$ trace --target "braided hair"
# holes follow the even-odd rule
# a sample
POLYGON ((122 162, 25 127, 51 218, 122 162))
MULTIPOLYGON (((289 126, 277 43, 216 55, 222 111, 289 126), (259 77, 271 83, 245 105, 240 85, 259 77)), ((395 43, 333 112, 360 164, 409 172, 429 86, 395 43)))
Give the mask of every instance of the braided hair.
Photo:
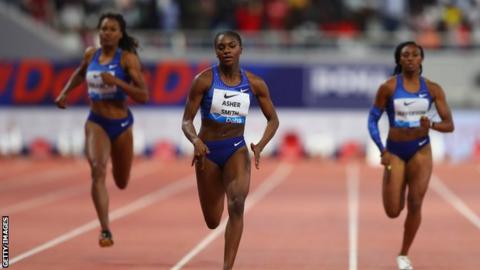
POLYGON ((100 29, 103 20, 107 18, 116 20, 119 23, 120 29, 122 33, 122 37, 119 42, 119 47, 124 50, 137 54, 137 49, 139 45, 137 40, 131 36, 128 35, 126 31, 126 23, 122 15, 118 13, 106 12, 108 13, 103 13, 100 17, 97 25, 97 29, 100 29))
MULTIPOLYGON (((392 75, 396 75, 401 73, 402 72, 402 68, 400 64, 400 60, 402 49, 407 46, 410 45, 416 46, 420 51, 421 58, 424 59, 424 51, 422 47, 413 41, 407 41, 401 43, 396 47, 394 55, 396 65, 392 75)), ((420 65, 420 74, 422 73, 423 69, 422 70, 422 65, 420 65)))

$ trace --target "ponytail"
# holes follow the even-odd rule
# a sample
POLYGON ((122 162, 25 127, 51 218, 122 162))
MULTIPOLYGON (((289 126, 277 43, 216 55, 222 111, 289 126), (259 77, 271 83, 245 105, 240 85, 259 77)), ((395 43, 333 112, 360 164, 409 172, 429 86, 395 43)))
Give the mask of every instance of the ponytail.
POLYGON ((124 50, 137 54, 137 49, 139 46, 138 40, 133 37, 128 35, 126 31, 126 23, 122 15, 118 13, 114 13, 108 12, 103 14, 102 14, 99 19, 97 26, 97 29, 99 29, 103 20, 106 18, 114 19, 115 20, 119 23, 121 32, 122 32, 122 37, 119 42, 119 47, 123 50, 124 50))

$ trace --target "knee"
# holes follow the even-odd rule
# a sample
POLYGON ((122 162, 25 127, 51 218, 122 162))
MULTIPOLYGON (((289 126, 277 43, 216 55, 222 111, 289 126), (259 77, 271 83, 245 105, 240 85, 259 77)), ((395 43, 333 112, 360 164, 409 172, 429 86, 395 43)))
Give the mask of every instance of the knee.
POLYGON ((228 207, 230 215, 241 216, 242 216, 244 212, 245 198, 244 196, 234 196, 228 200, 228 207))
POLYGON ((124 175, 119 173, 115 173, 114 169, 112 172, 113 173, 114 181, 116 185, 118 188, 123 190, 124 189, 127 187, 129 180, 129 175, 124 175))
POLYGON ((204 217, 206 224, 209 229, 214 229, 218 227, 221 221, 222 213, 223 212, 215 213, 205 213, 204 211, 204 217))
POLYGON ((118 188, 122 190, 127 188, 128 183, 128 177, 126 178, 119 178, 115 177, 115 183, 118 188))
POLYGON ((91 161, 91 176, 93 180, 94 183, 104 182, 106 175, 106 169, 107 165, 106 162, 96 161, 91 161))
POLYGON ((401 213, 401 210, 397 210, 399 211, 386 211, 387 216, 392 219, 394 219, 398 217, 401 213))
POLYGON ((218 227, 220 223, 220 219, 207 219, 206 222, 207 227, 212 230, 217 228, 218 227))
POLYGON ((126 189, 126 188, 128 184, 128 183, 127 181, 121 182, 119 182, 115 181, 117 187, 122 190, 125 189, 126 189))
POLYGON ((408 199, 407 203, 408 205, 408 209, 409 213, 415 213, 420 212, 423 201, 423 197, 419 196, 409 196, 408 199))
POLYGON ((398 217, 401 213, 403 209, 403 207, 399 207, 401 206, 397 207, 385 208, 386 215, 390 218, 392 218, 393 219, 398 217))

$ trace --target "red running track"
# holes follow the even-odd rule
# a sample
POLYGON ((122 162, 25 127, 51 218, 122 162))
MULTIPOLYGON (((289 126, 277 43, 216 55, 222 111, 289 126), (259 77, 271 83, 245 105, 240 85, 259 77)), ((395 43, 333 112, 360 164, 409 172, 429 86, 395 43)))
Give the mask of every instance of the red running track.
MULTIPOLYGON (((0 215, 9 216, 10 228, 10 269, 221 269, 223 258, 223 226, 212 232, 205 226, 198 201, 193 170, 187 159, 172 161, 139 159, 135 161, 129 186, 125 191, 117 190, 109 177, 111 225, 115 242, 113 248, 99 248, 97 242, 99 229, 89 190, 89 171, 85 160, 58 159, 40 160, 16 159, 2 159, 0 163, 0 215)), ((259 170, 253 170, 251 190, 247 202, 244 233, 234 269, 369 269, 395 269, 395 258, 400 246, 405 213, 395 220, 386 218, 381 201, 381 168, 367 166, 361 162, 343 163, 313 160, 288 163, 264 159, 259 170)), ((410 256, 416 269, 451 269, 474 270, 480 269, 480 182, 480 165, 471 163, 436 165, 430 187, 424 203, 423 222, 412 248, 410 256)))

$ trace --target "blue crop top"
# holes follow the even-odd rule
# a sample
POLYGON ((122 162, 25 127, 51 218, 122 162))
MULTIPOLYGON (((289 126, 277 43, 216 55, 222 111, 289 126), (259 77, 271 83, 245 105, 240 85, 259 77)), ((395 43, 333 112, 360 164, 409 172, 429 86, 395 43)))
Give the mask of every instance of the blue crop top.
POLYGON ((430 109, 432 104, 432 97, 428 89, 424 78, 420 76, 420 87, 418 91, 414 93, 408 92, 404 87, 403 82, 403 78, 401 75, 397 75, 396 80, 396 85, 395 90, 387 105, 386 110, 388 116, 390 127, 420 127, 420 117, 425 116, 430 109))
POLYGON ((115 85, 108 85, 104 84, 100 75, 103 72, 109 72, 114 76, 128 83, 131 81, 127 73, 122 69, 121 64, 121 60, 122 50, 118 48, 113 58, 109 63, 105 64, 100 64, 99 59, 101 52, 101 48, 96 51, 92 60, 89 64, 87 68, 86 78, 88 89, 88 94, 91 100, 125 100, 127 97, 126 93, 120 88, 115 85))
POLYGON ((232 123, 245 124, 249 108, 252 95, 252 91, 247 77, 245 71, 241 68, 241 82, 235 86, 228 86, 221 80, 218 65, 216 65, 211 68, 213 74, 212 83, 209 90, 204 95, 201 102, 201 113, 202 119, 207 118, 222 123, 232 123))

